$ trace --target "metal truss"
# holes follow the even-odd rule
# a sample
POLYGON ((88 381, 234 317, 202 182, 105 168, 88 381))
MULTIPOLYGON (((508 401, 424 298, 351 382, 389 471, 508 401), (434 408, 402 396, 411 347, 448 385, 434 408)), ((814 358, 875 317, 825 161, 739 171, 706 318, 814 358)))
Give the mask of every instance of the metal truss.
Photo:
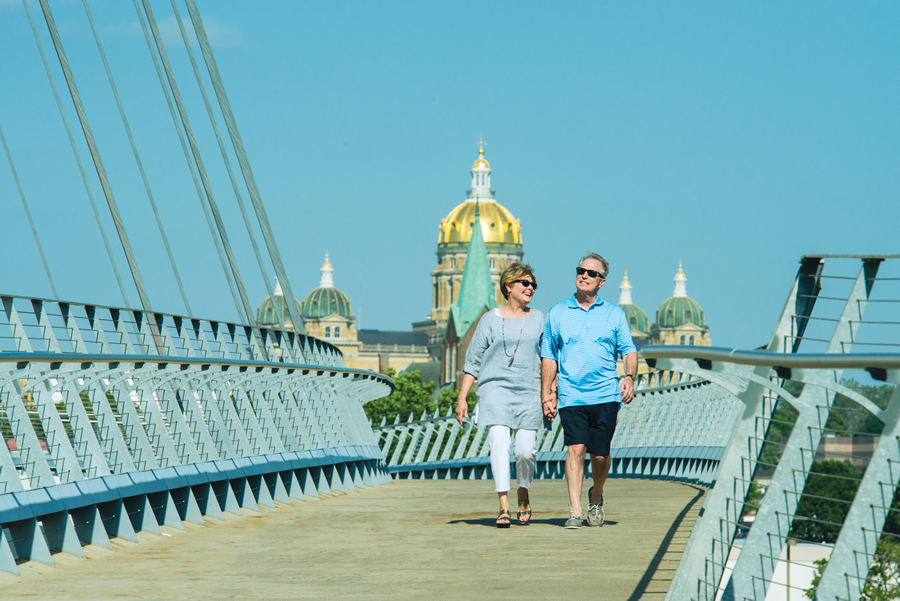
POLYGON ((872 300, 872 289, 883 261, 897 257, 834 257, 862 262, 857 276, 830 276, 851 282, 849 293, 840 297, 821 296, 825 257, 804 257, 793 287, 766 351, 743 351, 697 347, 645 347, 644 355, 650 365, 706 379, 738 397, 743 406, 719 466, 714 487, 706 496, 702 516, 694 528, 666 598, 673 600, 691 599, 764 600, 786 540, 836 393, 842 393, 881 421, 885 426, 874 454, 856 493, 816 592, 816 599, 859 600, 898 482, 896 465, 900 465, 900 419, 900 386, 895 391, 888 407, 883 409, 841 384, 843 369, 868 370, 875 379, 900 384, 900 354, 849 354, 859 337, 860 324, 888 324, 893 322, 865 321, 864 313, 869 302, 898 302, 892 299, 872 300), (737 526, 777 399, 787 402, 800 413, 729 578, 723 576, 737 526), (817 300, 842 301, 843 307, 834 318, 817 317, 812 313, 817 300), (813 339, 806 329, 814 318, 834 325, 830 338, 813 339), (796 354, 801 341, 808 339, 827 345, 822 354, 796 354), (794 397, 782 387, 786 380, 804 383, 802 393, 794 397))
POLYGON ((17 573, 16 560, 33 560, 52 565, 51 550, 82 556, 81 544, 109 545, 110 536, 136 540, 135 531, 159 532, 161 523, 180 528, 182 520, 195 521, 265 505, 383 483, 390 480, 361 405, 393 391, 393 380, 380 374, 345 367, 339 349, 314 338, 276 330, 253 331, 244 326, 139 311, 3 296, 0 323, 0 510, 0 570, 17 573))

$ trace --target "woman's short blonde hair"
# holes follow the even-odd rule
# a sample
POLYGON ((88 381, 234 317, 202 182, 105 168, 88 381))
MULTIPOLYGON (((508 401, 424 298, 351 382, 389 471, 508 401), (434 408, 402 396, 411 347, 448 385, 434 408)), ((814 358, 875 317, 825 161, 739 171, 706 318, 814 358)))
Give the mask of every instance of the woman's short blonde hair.
POLYGON ((515 281, 521 279, 526 275, 530 276, 535 283, 534 289, 537 290, 537 283, 533 268, 527 263, 517 262, 512 263, 501 273, 500 280, 500 289, 505 299, 509 299, 509 292, 508 287, 515 281))

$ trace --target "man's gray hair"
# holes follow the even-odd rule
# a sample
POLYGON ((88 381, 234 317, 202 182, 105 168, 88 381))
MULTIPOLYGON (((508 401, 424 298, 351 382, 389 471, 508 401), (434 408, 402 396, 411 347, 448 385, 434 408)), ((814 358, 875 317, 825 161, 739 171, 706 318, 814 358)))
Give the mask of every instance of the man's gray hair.
POLYGON ((609 270, 609 264, 603 257, 598 254, 594 253, 590 253, 585 256, 579 261, 578 266, 580 266, 582 262, 588 259, 592 259, 600 262, 603 267, 602 275, 604 279, 607 277, 609 270))

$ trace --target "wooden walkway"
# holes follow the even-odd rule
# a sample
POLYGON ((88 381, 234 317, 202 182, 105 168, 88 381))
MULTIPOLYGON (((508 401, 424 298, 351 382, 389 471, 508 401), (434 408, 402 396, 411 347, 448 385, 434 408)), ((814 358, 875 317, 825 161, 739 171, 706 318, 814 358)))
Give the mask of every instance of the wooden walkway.
POLYGON ((56 568, 30 563, 21 565, 22 577, 0 574, 0 585, 6 598, 64 599, 141 598, 168 599, 218 597, 248 598, 463 599, 662 599, 703 499, 704 489, 672 482, 610 479, 605 491, 607 524, 601 528, 563 529, 568 510, 564 481, 537 481, 530 490, 535 512, 532 524, 503 530, 493 527, 497 503, 491 481, 402 481, 361 492, 252 512, 199 526, 187 524, 184 531, 164 528, 164 537, 139 532, 140 545, 115 539, 114 550, 86 547, 87 560, 55 554, 56 568))

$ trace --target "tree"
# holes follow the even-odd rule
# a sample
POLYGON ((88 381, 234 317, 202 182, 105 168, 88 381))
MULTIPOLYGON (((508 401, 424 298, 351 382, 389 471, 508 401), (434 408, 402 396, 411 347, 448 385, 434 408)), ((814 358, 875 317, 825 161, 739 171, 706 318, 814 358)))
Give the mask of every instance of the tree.
MULTIPOLYGON (((892 542, 882 537, 877 544, 874 559, 870 568, 861 594, 860 601, 888 601, 900 598, 900 587, 897 583, 900 576, 900 543, 892 542)), ((816 591, 829 559, 821 559, 814 562, 816 567, 811 585, 804 593, 807 598, 814 599, 816 591)))
POLYGON ((435 405, 432 399, 436 383, 430 382, 426 383, 422 381, 421 372, 417 370, 396 375, 395 369, 388 368, 384 374, 394 379, 395 389, 391 395, 368 403, 364 406, 367 417, 371 419, 377 418, 378 422, 382 416, 394 417, 398 412, 405 415, 400 419, 404 421, 410 412, 414 413, 417 419, 424 411, 434 411, 435 405))
MULTIPOLYGON (((789 437, 799 414, 792 406, 783 401, 778 401, 767 431, 764 444, 759 457, 760 467, 764 469, 774 469, 781 457, 783 450, 783 445, 789 437)), ((791 390, 789 386, 785 386, 791 394, 800 394, 795 390, 791 390)), ((794 381, 787 384, 796 384, 794 381)))
MULTIPOLYGON (((367 403, 364 407, 367 417, 378 424, 385 415, 391 422, 397 414, 401 414, 401 422, 406 421, 411 413, 414 419, 420 419, 423 413, 433 414, 437 407, 441 408, 440 414, 445 415, 450 406, 455 406, 458 394, 457 390, 450 388, 442 389, 435 402, 435 382, 422 382, 421 372, 417 370, 403 373, 396 375, 396 371, 389 367, 384 373, 395 380, 395 391, 387 397, 367 403)), ((474 391, 470 391, 468 398, 470 412, 474 409, 476 402, 474 391)))
POLYGON ((825 460, 821 462, 814 462, 796 510, 790 536, 805 541, 835 543, 850 505, 839 501, 853 502, 862 474, 848 461, 825 460))

